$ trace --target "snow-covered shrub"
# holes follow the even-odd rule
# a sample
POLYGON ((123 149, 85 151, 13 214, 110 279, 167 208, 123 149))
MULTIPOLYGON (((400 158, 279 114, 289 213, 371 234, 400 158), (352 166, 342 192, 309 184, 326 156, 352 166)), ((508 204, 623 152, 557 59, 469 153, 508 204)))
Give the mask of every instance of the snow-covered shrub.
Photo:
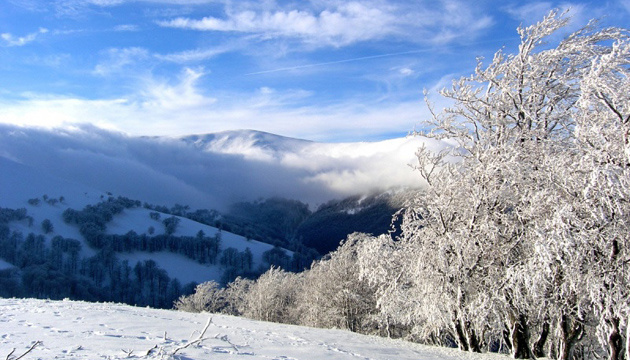
POLYGON ((364 280, 360 278, 359 267, 357 259, 357 244, 366 234, 352 234, 336 251, 330 254, 324 259, 316 262, 309 271, 304 273, 302 281, 302 290, 298 293, 297 308, 300 324, 315 327, 348 329, 354 332, 372 333, 377 330, 374 319, 375 314, 377 313, 374 289, 364 280))
POLYGON ((258 320, 297 324, 296 315, 294 311, 298 294, 301 274, 287 272, 281 269, 272 267, 249 286, 243 297, 242 315, 246 317, 258 320))
POLYGON ((194 312, 209 312, 213 313, 220 312, 226 305, 226 300, 224 297, 224 290, 220 288, 219 284, 214 281, 209 281, 201 284, 197 285, 193 294, 186 296, 182 296, 173 304, 174 308, 181 311, 194 312))

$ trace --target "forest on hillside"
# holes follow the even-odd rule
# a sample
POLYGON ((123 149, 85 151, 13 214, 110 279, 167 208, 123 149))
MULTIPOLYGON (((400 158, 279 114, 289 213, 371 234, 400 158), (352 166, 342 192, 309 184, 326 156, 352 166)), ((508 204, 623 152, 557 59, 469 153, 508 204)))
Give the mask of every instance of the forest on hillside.
POLYGON ((0 259, 12 266, 0 271, 0 296, 121 302, 134 305, 170 308, 180 296, 192 293, 197 283, 182 283, 168 274, 157 262, 150 259, 139 261, 121 260, 119 254, 146 253, 165 253, 181 255, 197 263, 219 267, 223 273, 216 281, 224 286, 238 278, 255 279, 272 266, 294 273, 308 269, 314 261, 337 247, 342 240, 355 231, 377 234, 386 233, 390 228, 392 215, 401 206, 393 196, 385 194, 331 201, 312 211, 305 204, 295 200, 273 198, 250 202, 236 202, 227 213, 204 209, 192 210, 187 206, 179 204, 169 207, 150 204, 109 193, 100 202, 78 209, 68 208, 63 196, 57 198, 46 195, 25 200, 27 207, 18 209, 0 208, 0 259), (148 209, 152 225, 142 233, 131 230, 120 234, 108 233, 108 224, 125 211, 140 208, 148 209), (66 208, 61 215, 64 222, 78 229, 82 241, 56 234, 54 222, 47 218, 37 225, 27 209, 41 207, 66 208), (275 246, 262 254, 263 265, 254 265, 254 256, 250 248, 239 250, 222 243, 221 235, 223 231, 238 234, 249 240, 256 240, 275 246), (188 219, 220 229, 217 234, 210 236, 201 231, 192 236, 176 235, 182 219, 188 219), (94 254, 87 256, 83 250, 85 246, 94 254), (21 229, 14 229, 11 224, 23 224, 21 229))
MULTIPOLYGON (((163 231, 157 232, 152 226, 142 235, 132 231, 120 235, 107 233, 107 226, 117 215, 128 209, 139 208, 143 203, 123 197, 110 197, 98 203, 79 210, 68 208, 62 214, 64 223, 77 227, 85 242, 55 234, 53 224, 48 218, 36 225, 26 208, 16 209, 0 208, 0 258, 13 266, 0 271, 0 297, 35 297, 40 298, 122 302, 127 304, 160 308, 172 308, 173 302, 183 295, 190 294, 197 283, 182 284, 177 278, 173 278, 153 260, 144 260, 131 263, 127 260, 120 260, 118 255, 123 253, 146 252, 150 253, 165 252, 181 255, 200 264, 217 265, 223 269, 221 283, 228 283, 238 277, 254 278, 272 266, 294 271, 291 257, 281 248, 272 248, 261 255, 265 264, 255 268, 251 250, 247 247, 243 252, 228 246, 222 247, 221 232, 208 237, 201 229, 195 236, 180 236, 175 234, 181 220, 175 216, 164 216, 158 212, 148 212, 156 226, 163 226, 163 231), (25 235, 22 231, 12 230, 11 223, 21 223, 32 231, 25 235), (81 249, 86 243, 94 255, 85 257, 81 249)), ((37 206, 52 199, 32 198, 27 201, 30 206, 37 206)))

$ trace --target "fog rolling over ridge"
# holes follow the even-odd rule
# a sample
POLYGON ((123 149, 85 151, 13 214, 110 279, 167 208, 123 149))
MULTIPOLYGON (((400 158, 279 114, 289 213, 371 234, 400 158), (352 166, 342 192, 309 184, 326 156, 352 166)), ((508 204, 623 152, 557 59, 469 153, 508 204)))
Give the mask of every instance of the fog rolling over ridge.
POLYGON ((188 205, 194 208, 223 208, 236 201, 245 201, 276 196, 299 200, 314 206, 332 199, 400 187, 417 187, 421 185, 420 176, 408 165, 415 163, 415 151, 424 143, 433 150, 449 144, 418 137, 402 138, 370 143, 318 143, 249 130, 233 131, 177 138, 159 137, 133 137, 87 125, 53 130, 0 125, 0 156, 38 171, 96 189, 156 204, 172 205, 176 203, 188 205))

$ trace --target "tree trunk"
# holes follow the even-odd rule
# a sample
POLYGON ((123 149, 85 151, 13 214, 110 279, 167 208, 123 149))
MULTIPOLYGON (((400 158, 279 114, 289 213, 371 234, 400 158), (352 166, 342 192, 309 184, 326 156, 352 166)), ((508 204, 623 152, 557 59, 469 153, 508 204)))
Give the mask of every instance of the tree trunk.
POLYGON ((582 334, 583 328, 581 322, 570 319, 566 314, 561 314, 559 325, 558 348, 557 360, 569 360, 571 356, 574 346, 576 345, 582 334))
POLYGON ((511 354, 513 348, 512 343, 510 337, 510 332, 511 334, 510 327, 506 324, 504 324, 504 329, 502 332, 503 340, 509 351, 511 354))
POLYGON ((519 314, 518 318, 513 321, 511 325, 510 332, 510 338, 512 345, 512 357, 516 359, 527 359, 532 358, 532 354, 529 345, 529 336, 530 338, 529 329, 527 323, 527 317, 523 314, 519 314))
POLYGON ((620 320, 614 316, 612 319, 605 319, 605 322, 609 330, 607 339, 609 350, 609 360, 621 360, 623 355, 622 354, 622 344, 623 340, 619 328, 619 324, 620 320))
POLYGON ((469 346, 465 335, 465 332, 463 328, 460 320, 456 318, 453 322, 453 325, 459 349, 463 351, 467 351, 469 350, 469 346))
POLYGON ((467 321, 466 324, 466 329, 467 340, 469 347, 469 351, 472 352, 481 353, 481 348, 479 339, 474 329, 469 321, 467 321))
POLYGON ((544 347, 546 342, 548 338, 550 327, 549 323, 546 320, 542 325, 542 329, 539 337, 533 345, 532 349, 534 357, 539 358, 545 357, 544 347))

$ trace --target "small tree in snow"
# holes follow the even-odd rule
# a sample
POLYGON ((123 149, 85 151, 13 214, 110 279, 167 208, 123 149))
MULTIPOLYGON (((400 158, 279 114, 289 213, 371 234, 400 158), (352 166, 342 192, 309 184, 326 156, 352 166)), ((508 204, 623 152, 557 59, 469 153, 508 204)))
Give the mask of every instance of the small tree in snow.
POLYGON ((174 304, 174 308, 178 310, 192 312, 209 312, 213 313, 220 312, 226 305, 226 301, 223 294, 224 289, 221 289, 218 283, 214 281, 208 281, 197 286, 194 293, 188 296, 181 296, 174 304))
POLYGON ((176 231, 178 227, 181 220, 177 217, 173 216, 167 218, 162 221, 165 229, 165 234, 168 235, 173 235, 176 231))
POLYGON ((54 227, 52 223, 49 219, 44 219, 41 224, 42 229, 46 235, 50 233, 53 232, 54 228, 54 227))
POLYGON ((281 269, 272 267, 247 288, 247 291, 243 294, 242 305, 242 314, 247 317, 258 320, 287 323, 297 323, 296 317, 293 312, 299 287, 299 275, 287 272, 281 269))
POLYGON ((309 326, 346 329, 356 332, 366 333, 375 331, 376 299, 373 289, 365 279, 361 279, 359 264, 357 260, 358 245, 365 234, 352 234, 336 251, 328 255, 328 258, 315 262, 311 268, 303 274, 302 283, 303 288, 298 295, 297 306, 301 324, 309 326))

